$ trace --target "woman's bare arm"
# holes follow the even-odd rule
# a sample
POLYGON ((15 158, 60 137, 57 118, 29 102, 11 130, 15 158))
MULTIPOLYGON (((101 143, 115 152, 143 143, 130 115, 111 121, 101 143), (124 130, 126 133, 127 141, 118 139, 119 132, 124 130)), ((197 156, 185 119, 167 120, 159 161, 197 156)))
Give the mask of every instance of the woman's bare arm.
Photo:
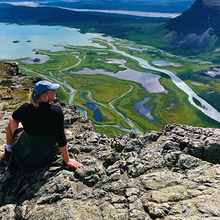
POLYGON ((67 145, 65 146, 60 148, 60 150, 66 164, 71 167, 78 168, 83 168, 84 166, 76 161, 76 160, 70 158, 69 155, 67 147, 67 145))

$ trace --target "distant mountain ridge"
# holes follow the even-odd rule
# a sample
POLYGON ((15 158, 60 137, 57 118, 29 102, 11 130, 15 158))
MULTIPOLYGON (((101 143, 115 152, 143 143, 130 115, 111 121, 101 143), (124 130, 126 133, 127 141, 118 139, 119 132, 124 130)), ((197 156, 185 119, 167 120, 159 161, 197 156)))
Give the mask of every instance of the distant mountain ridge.
POLYGON ((198 48, 202 47, 207 44, 210 38, 214 38, 215 36, 220 37, 220 0, 196 0, 190 9, 181 14, 180 16, 170 20, 167 25, 166 28, 172 31, 178 32, 176 36, 172 32, 167 35, 164 39, 169 40, 174 47, 198 48))
POLYGON ((79 9, 87 9, 108 10, 116 10, 137 11, 153 12, 174 13, 181 13, 188 9, 193 3, 195 1, 191 0, 168 0, 166 1, 160 0, 110 0, 87 0, 83 1, 54 1, 40 2, 40 5, 55 6, 65 7, 79 9))
POLYGON ((220 54, 220 0, 196 0, 192 6, 178 17, 173 19, 158 17, 159 18, 149 17, 138 17, 125 15, 91 12, 79 12, 53 7, 38 7, 16 6, 8 4, 0 4, 0 22, 21 24, 58 25, 62 25, 79 29, 83 33, 92 32, 101 33, 122 39, 128 39, 140 44, 148 44, 157 47, 175 54, 186 56, 191 56, 205 60, 212 61, 219 64, 220 54), (171 44, 167 43, 168 40, 171 44))

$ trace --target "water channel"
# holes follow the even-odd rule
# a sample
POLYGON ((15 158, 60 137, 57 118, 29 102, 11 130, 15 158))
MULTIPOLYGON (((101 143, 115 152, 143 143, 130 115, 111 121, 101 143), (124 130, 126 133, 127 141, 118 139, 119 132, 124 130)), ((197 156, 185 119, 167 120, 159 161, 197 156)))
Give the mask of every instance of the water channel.
POLYGON ((133 56, 124 52, 125 51, 119 51, 111 42, 111 40, 109 40, 109 44, 113 49, 110 51, 116 52, 130 58, 138 61, 141 67, 142 66, 144 68, 153 70, 164 73, 170 76, 173 83, 179 88, 185 92, 189 96, 188 99, 191 104, 200 110, 205 114, 211 118, 219 122, 220 122, 220 114, 217 110, 204 100, 200 97, 185 83, 177 76, 173 73, 171 71, 165 70, 150 66, 148 62, 145 60, 141 58, 133 56), (201 104, 203 107, 197 106, 193 99, 193 98, 197 99, 201 104))

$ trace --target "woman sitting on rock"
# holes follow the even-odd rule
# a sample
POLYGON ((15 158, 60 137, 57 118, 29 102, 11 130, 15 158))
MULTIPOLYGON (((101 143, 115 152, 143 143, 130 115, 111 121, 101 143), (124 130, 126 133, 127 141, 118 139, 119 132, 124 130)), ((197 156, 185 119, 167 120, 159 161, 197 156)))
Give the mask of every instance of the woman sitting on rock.
POLYGON ((56 99, 55 92, 59 88, 59 84, 53 84, 47 81, 39 81, 35 86, 30 99, 30 104, 26 103, 22 105, 15 111, 13 113, 6 130, 6 146, 5 153, 1 156, 1 160, 7 163, 10 170, 16 170, 20 168, 25 171, 29 171, 34 170, 55 164, 60 164, 63 160, 68 166, 76 168, 82 168, 83 165, 72 159, 70 159, 67 147, 66 137, 64 131, 64 116, 61 107, 57 105, 49 104, 56 99), (23 127, 19 126, 21 121, 23 127))

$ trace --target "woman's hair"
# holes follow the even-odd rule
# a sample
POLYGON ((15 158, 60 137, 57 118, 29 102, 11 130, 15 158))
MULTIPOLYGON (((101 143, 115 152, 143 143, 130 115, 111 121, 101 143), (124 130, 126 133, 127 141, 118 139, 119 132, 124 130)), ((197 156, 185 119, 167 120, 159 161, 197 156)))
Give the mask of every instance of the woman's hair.
MULTIPOLYGON (((38 106, 39 108, 39 103, 42 102, 41 97, 42 96, 37 96, 36 102, 34 102, 35 95, 33 91, 30 93, 29 101, 31 105, 32 103, 33 106, 37 108, 38 106)), ((48 94, 48 90, 47 92, 44 93, 48 94)))

